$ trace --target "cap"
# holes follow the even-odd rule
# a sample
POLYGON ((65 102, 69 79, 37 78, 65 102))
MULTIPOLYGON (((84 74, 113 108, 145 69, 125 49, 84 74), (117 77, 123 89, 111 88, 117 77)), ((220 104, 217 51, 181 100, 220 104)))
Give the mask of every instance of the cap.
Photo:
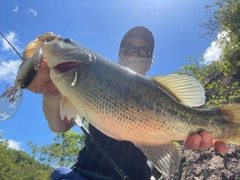
POLYGON ((150 30, 142 26, 139 26, 135 27, 129 30, 124 36, 122 40, 120 46, 120 50, 121 48, 124 44, 125 44, 128 39, 133 38, 139 38, 143 40, 148 44, 150 49, 151 49, 151 55, 153 55, 154 45, 154 39, 153 35, 150 30))

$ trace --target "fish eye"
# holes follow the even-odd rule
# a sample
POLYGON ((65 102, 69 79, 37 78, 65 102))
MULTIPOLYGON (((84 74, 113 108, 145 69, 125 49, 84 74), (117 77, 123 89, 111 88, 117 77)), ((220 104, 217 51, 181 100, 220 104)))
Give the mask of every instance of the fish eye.
POLYGON ((72 39, 67 38, 63 40, 65 41, 63 42, 67 43, 71 43, 72 41, 72 39))
POLYGON ((46 42, 50 42, 54 40, 56 38, 54 37, 50 37, 52 36, 48 37, 44 39, 46 42))
POLYGON ((57 37, 59 37, 54 34, 50 32, 48 32, 40 36, 38 36, 38 40, 42 42, 50 42, 57 38, 57 37))

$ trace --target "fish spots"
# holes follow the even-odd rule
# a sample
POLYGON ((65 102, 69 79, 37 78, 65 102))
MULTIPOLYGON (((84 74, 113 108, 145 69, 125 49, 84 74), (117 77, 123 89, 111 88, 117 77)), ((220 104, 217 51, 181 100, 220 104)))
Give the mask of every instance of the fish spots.
POLYGON ((137 94, 133 95, 134 100, 138 103, 141 103, 142 99, 142 95, 140 94, 137 94))

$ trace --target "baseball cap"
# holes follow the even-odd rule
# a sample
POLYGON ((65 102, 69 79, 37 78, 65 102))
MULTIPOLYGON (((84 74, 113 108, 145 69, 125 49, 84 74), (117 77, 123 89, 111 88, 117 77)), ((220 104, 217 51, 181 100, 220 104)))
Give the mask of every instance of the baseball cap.
POLYGON ((151 55, 153 54, 154 46, 154 39, 153 35, 150 30, 145 27, 141 26, 137 26, 133 28, 128 31, 124 36, 120 44, 120 50, 124 44, 125 44, 128 39, 133 38, 139 38, 143 40, 148 44, 151 51, 151 55))

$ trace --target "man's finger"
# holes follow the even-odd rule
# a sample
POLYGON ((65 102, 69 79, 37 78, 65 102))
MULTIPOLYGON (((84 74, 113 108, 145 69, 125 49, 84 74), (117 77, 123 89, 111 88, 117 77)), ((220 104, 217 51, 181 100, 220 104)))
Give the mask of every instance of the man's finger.
POLYGON ((189 136, 185 141, 185 148, 190 150, 195 149, 197 149, 199 146, 202 139, 200 135, 198 134, 193 134, 189 136))
POLYGON ((221 141, 214 141, 214 146, 215 150, 217 150, 220 154, 224 155, 228 152, 228 148, 225 142, 221 141))
POLYGON ((208 132, 206 131, 202 131, 200 134, 200 135, 202 139, 200 143, 199 148, 201 150, 206 150, 212 146, 213 144, 213 139, 212 135, 208 132))

